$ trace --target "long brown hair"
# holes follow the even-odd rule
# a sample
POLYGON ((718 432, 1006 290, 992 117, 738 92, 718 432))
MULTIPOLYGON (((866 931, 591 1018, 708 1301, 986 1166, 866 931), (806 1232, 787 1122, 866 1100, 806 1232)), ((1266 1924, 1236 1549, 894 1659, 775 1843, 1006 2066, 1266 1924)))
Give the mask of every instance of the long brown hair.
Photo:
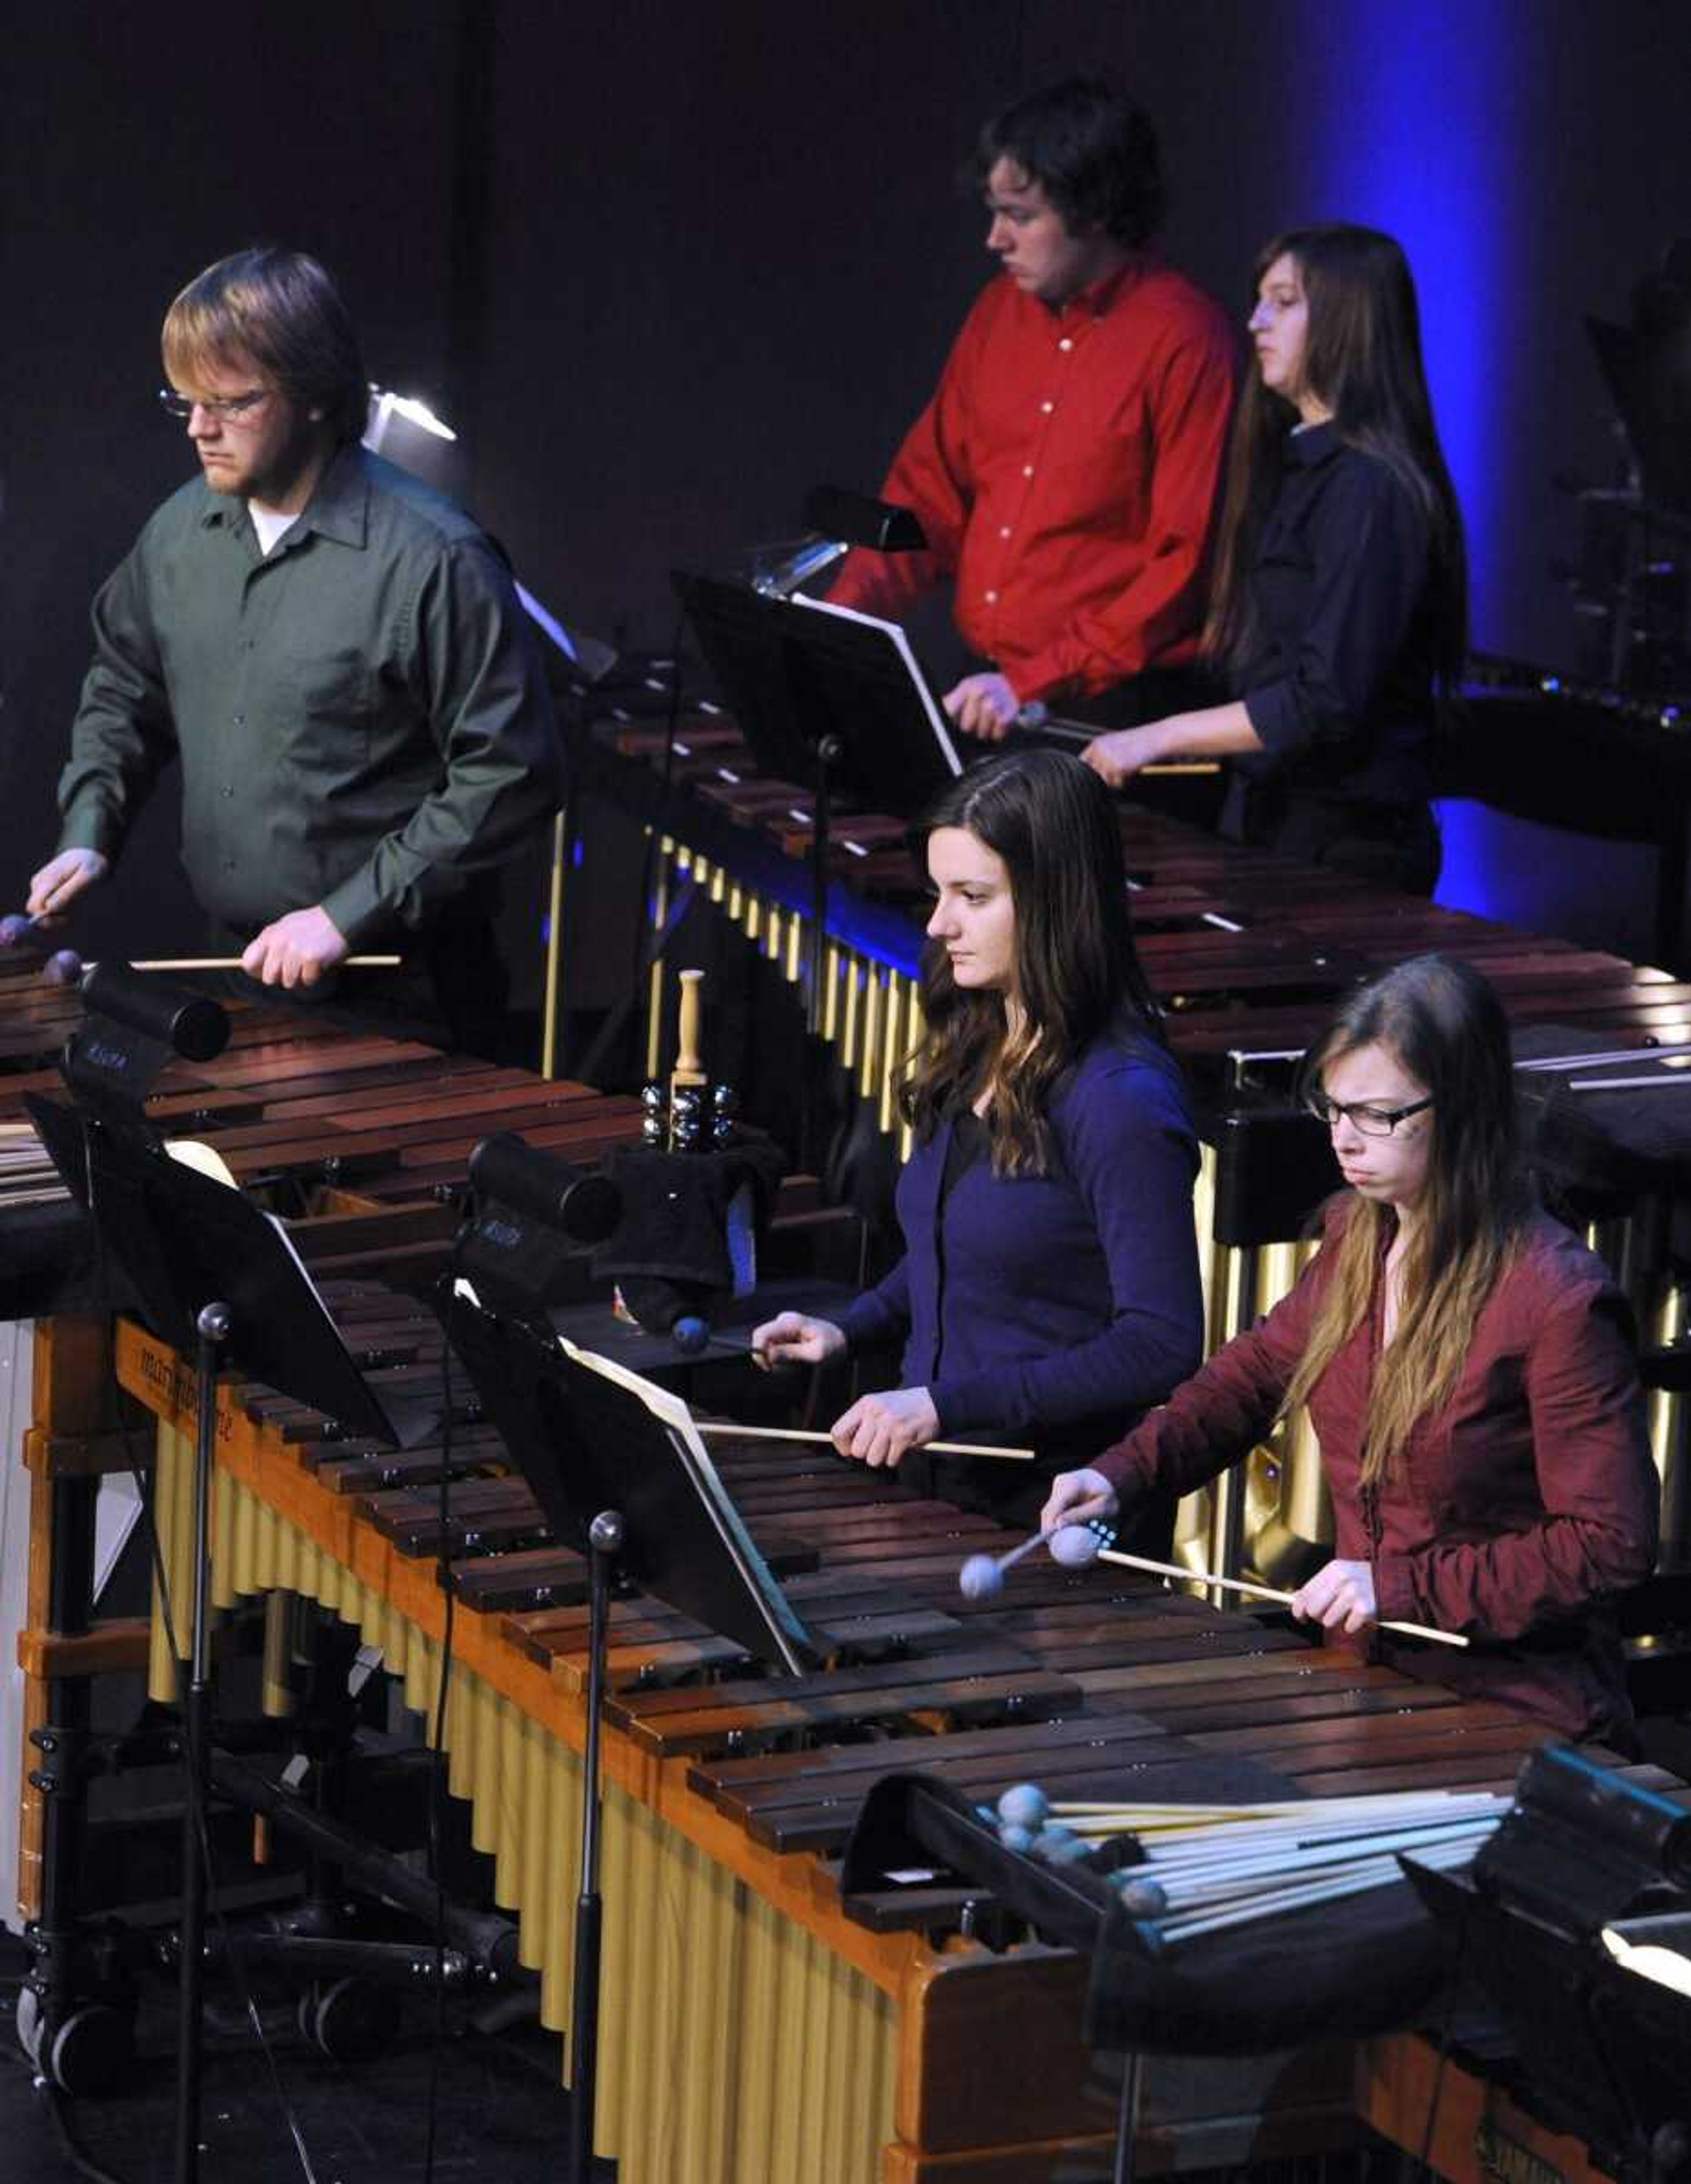
MULTIPOLYGON (((1362 989, 1345 1006, 1305 1067, 1312 1088, 1334 1061, 1370 1043, 1383 1046, 1431 1095, 1431 1137, 1426 1184, 1403 1265, 1397 1329, 1373 1378, 1362 1466, 1365 1483, 1387 1474, 1399 1460, 1416 1420, 1436 1412, 1454 1389, 1481 1309, 1516 1248, 1533 1202, 1516 1154, 1512 1064, 1506 1022, 1495 991, 1482 976, 1461 961, 1431 954, 1409 960, 1362 989)), ((1391 1206, 1356 1197, 1331 1250, 1337 1262, 1281 1410, 1288 1415, 1302 1404, 1367 1313, 1397 1217, 1391 1206)))
MULTIPOLYGON (((1376 230, 1338 222, 1286 231, 1272 238, 1258 255, 1253 292, 1277 259, 1287 255, 1296 262, 1309 309, 1303 376, 1310 391, 1328 410, 1341 441, 1376 457, 1404 486, 1427 524, 1430 540, 1431 606, 1441 675, 1447 682, 1459 676, 1467 644, 1467 565, 1460 512, 1436 430, 1423 360, 1416 295, 1407 259, 1395 239, 1376 230)), ((1257 633, 1251 575, 1256 545, 1281 473, 1281 446, 1298 418, 1293 404, 1266 387, 1255 370, 1248 372, 1234 414, 1203 648, 1206 655, 1235 666, 1249 655, 1257 633)))
POLYGON ((942 944, 929 940, 924 950, 920 989, 925 1028, 899 1097, 903 1115, 925 1139, 946 1112, 974 1102, 991 1087, 987 1123, 994 1172, 1044 1173, 1051 1157, 1046 1111, 1058 1079, 1089 1045, 1124 1016, 1161 1042, 1159 1017, 1134 948, 1119 825, 1113 801, 1100 779, 1073 755, 1045 749, 1000 755, 973 767, 942 793, 918 825, 918 849, 940 827, 963 828, 1002 860, 1008 873, 1015 918, 1016 965, 1023 1022, 1012 1036, 1001 994, 958 987, 942 944))

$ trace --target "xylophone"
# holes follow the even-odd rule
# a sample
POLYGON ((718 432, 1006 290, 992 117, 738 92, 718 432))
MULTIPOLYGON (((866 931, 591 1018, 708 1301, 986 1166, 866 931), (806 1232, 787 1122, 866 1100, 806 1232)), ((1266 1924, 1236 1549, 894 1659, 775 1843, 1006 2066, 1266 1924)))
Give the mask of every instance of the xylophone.
MULTIPOLYGON (((1042 1558, 1017 1563, 992 1601, 968 1601, 957 1583, 966 1555, 1002 1540, 996 1528, 815 1450, 714 1439, 718 1471, 830 1663, 818 1674, 769 1679, 734 1645, 638 1596, 616 1604, 606 1741, 605 1947, 598 2144, 630 2184, 926 2184, 962 2177, 1009 2184, 1106 2173, 1114 2103, 1090 2077, 1077 2031, 1084 1966, 1070 1952, 1013 1938, 981 1891, 906 1890, 843 1910, 834 1864, 868 1789, 912 1763, 978 1799, 1032 1774, 1062 1797, 1298 1797, 1457 1785, 1504 1789, 1544 1733, 1523 1719, 1129 1575, 1070 1573, 1042 1558)), ((448 1502, 459 1611, 447 1728, 452 1789, 472 1804, 474 1841, 495 1860, 497 1897, 520 1915, 522 1960, 539 1973, 544 2020, 566 2025, 575 1841, 586 1674, 583 1569, 541 1535, 539 1507, 475 1439, 460 1449, 448 1502)), ((338 1440, 328 1422, 264 1390, 220 1390, 214 1563, 220 1603, 284 1585, 356 1628, 423 1713, 437 1691, 444 1603, 435 1584, 439 1450, 397 1458, 338 1440)), ((1142 2123, 1146 2155, 1159 2166, 1203 2166, 1351 2144, 1364 2070, 1392 2082, 1392 2055, 1336 2041, 1291 2055, 1151 2066, 1142 2123)), ((173 1484, 187 1468, 191 1378, 152 1337, 126 1323, 117 1342, 121 1382, 161 1418, 159 1502, 170 1557, 183 1551, 173 1484)), ((414 1303, 370 1282, 335 1292, 349 1340, 383 1361, 374 1379, 412 1386, 438 1373, 438 1334, 414 1303)), ((1677 1790, 1658 1769, 1634 1778, 1677 1790)))

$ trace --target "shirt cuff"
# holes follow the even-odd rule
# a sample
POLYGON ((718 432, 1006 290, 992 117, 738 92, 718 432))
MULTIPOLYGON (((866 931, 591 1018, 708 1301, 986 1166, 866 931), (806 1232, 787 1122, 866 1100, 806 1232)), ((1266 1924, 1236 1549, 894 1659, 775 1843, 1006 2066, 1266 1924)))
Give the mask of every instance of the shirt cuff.
POLYGON ((1007 1403, 1001 1374, 989 1372, 929 1384, 929 1393, 940 1422, 940 1435, 946 1438, 958 1434, 978 1433, 983 1427, 1006 1429, 1007 1403))
POLYGON ((368 866, 365 866, 326 894, 320 905, 347 944, 352 951, 385 922, 385 907, 378 898, 368 866))
POLYGON ((1092 1459, 1088 1467, 1102 1474, 1124 1499, 1153 1490, 1156 1483, 1152 1464, 1132 1448, 1131 1435, 1092 1459))
POLYGON ((114 863, 122 837, 122 830, 114 817, 95 803, 85 802, 75 806, 63 817, 57 852, 76 849, 92 850, 114 863))
POLYGON ((1246 694, 1242 701, 1250 726, 1268 754, 1282 760, 1297 755, 1312 741, 1286 683, 1276 682, 1246 694))
POLYGON ((848 1352, 875 1346, 889 1338, 902 1334, 898 1316, 873 1291, 853 1301, 840 1314, 836 1323, 846 1338, 848 1352))

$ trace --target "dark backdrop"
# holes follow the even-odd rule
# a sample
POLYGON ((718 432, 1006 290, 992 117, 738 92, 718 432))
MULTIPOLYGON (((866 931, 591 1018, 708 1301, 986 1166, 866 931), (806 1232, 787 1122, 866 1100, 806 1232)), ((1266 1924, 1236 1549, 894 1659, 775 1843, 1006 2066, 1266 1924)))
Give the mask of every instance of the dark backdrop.
MULTIPOLYGON (((979 212, 954 181, 976 122, 1030 81, 1102 59, 1134 82, 1160 124, 1171 183, 1169 252, 1242 309, 1252 252, 1270 231, 1311 217, 1371 218, 1404 234, 1421 279, 1437 399, 1474 532, 1477 640, 1552 662, 1571 652, 1572 623, 1547 561, 1574 546, 1574 511, 1548 482, 1557 468, 1608 474, 1614 459, 1579 315, 1625 315, 1632 281, 1691 217, 1683 118, 1691 109, 1691 42, 1682 0, 864 0, 828 18, 771 0, 626 0, 619 8, 468 0, 224 0, 209 13, 68 0, 46 8, 0 6, 0 245, 8 336, 0 347, 0 905, 12 907, 53 838, 52 790, 85 657, 87 601, 153 504, 190 470, 180 432, 155 410, 158 320, 171 292, 205 261, 252 239, 287 240, 321 254, 344 281, 378 380, 427 398, 460 430, 465 493, 553 609, 589 631, 657 644, 670 635, 666 571, 794 531, 801 493, 819 479, 872 485, 985 270, 979 212)), ((188 932, 165 799, 78 943, 170 948, 188 932)), ((1544 889, 1571 872, 1478 831, 1466 839, 1441 892, 1548 922, 1592 921, 1544 889)))

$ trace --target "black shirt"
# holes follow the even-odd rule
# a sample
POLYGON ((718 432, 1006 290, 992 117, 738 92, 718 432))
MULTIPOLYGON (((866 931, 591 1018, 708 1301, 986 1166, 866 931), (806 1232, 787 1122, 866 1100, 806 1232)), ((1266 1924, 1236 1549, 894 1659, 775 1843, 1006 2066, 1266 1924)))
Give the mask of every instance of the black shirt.
POLYGON ((1404 484, 1378 457, 1343 443, 1330 423, 1290 434, 1283 445, 1281 482, 1262 527, 1250 576, 1257 610, 1258 638, 1235 683, 1264 750, 1236 761, 1247 783, 1286 798, 1398 805, 1424 803, 1428 794, 1438 637, 1431 591, 1429 522, 1404 484))

